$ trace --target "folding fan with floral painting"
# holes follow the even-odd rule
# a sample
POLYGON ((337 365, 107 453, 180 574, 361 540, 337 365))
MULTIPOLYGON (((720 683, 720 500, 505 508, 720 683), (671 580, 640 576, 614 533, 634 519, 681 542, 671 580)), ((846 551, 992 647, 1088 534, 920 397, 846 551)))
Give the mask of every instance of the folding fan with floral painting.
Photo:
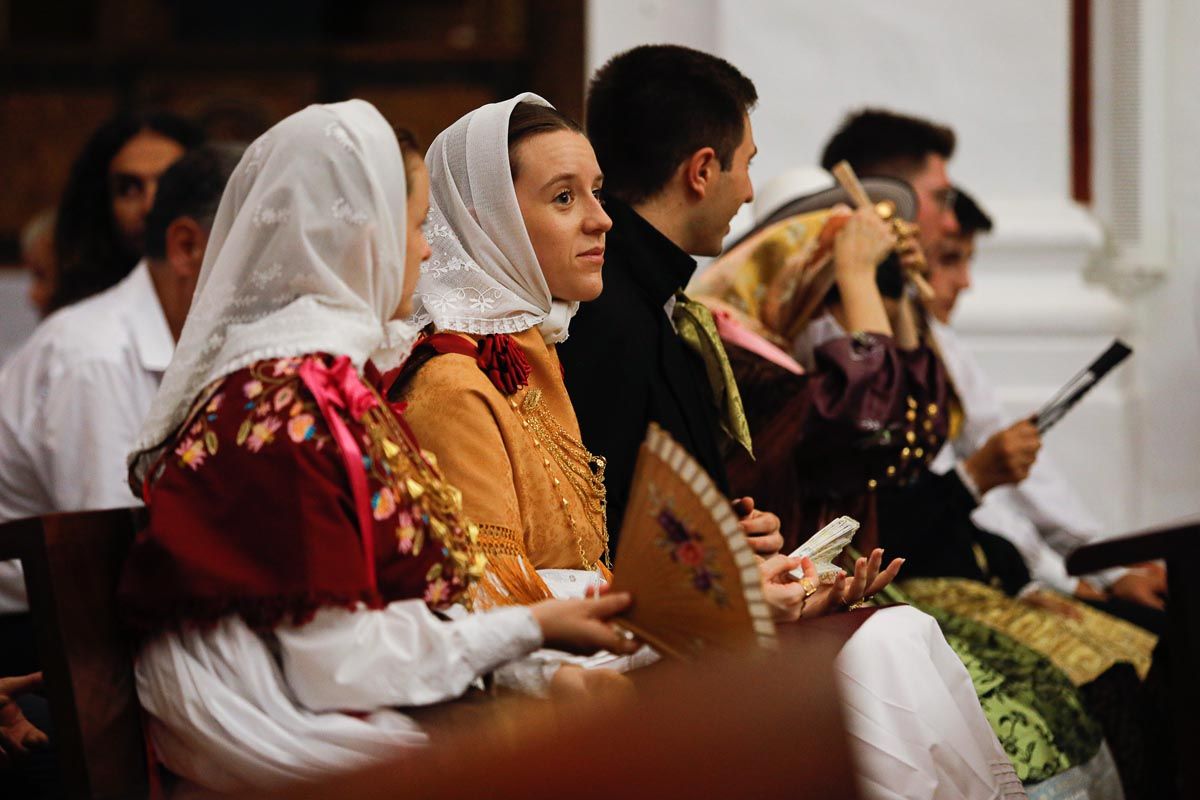
POLYGON ((775 646, 775 627, 763 595, 759 569, 729 501, 722 495, 704 469, 664 431, 652 423, 639 454, 633 481, 633 492, 624 517, 612 589, 631 592, 635 601, 618 623, 661 652, 683 659, 694 659, 707 649, 740 650, 775 646))

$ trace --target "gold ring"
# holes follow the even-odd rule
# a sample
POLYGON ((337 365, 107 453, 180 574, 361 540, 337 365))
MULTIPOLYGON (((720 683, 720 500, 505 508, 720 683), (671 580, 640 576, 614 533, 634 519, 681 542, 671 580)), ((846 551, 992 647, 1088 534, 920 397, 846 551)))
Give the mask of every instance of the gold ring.
POLYGON ((807 577, 802 577, 799 582, 805 593, 805 598, 809 597, 816 593, 816 589, 812 584, 811 580, 807 577))

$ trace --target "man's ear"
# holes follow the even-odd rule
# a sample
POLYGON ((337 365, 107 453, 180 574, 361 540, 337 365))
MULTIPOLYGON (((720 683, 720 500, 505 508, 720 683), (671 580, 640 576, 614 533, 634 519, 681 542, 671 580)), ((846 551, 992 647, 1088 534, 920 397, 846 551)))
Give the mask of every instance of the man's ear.
POLYGON ((711 187, 721 169, 720 161, 714 147, 704 147, 694 152, 683 164, 685 185, 689 191, 697 195, 699 199, 703 199, 711 187))
POLYGON ((173 274, 181 278, 193 278, 198 275, 203 261, 205 248, 207 243, 207 231, 191 217, 183 216, 175 219, 168 225, 165 238, 166 261, 173 274))

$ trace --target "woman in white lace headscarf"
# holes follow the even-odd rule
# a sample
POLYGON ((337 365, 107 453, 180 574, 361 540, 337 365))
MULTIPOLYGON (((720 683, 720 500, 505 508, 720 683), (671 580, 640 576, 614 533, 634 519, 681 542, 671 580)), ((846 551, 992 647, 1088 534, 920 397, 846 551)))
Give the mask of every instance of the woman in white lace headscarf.
POLYGON ((371 357, 394 362, 405 355, 414 329, 403 322, 419 262, 429 253, 419 229, 427 211, 428 174, 410 144, 406 159, 390 125, 365 101, 310 107, 280 122, 250 147, 221 199, 193 308, 130 466, 151 516, 130 552, 120 590, 126 618, 142 638, 136 662, 137 686, 157 758, 186 782, 219 791, 262 789, 387 757, 401 747, 425 743, 425 734, 401 709, 458 698, 483 674, 535 650, 547 639, 583 649, 628 647, 601 619, 625 607, 629 597, 549 603, 444 622, 431 613, 461 599, 485 566, 458 497, 376 390, 371 357))

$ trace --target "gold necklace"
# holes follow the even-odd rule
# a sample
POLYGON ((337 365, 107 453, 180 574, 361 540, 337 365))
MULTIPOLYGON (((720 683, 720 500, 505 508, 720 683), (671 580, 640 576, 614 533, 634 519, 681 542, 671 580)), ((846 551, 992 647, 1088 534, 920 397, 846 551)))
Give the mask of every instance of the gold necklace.
MULTIPOLYGON (((566 479, 568 484, 582 503, 584 515, 598 540, 602 543, 604 564, 611 568, 606 516, 606 492, 604 482, 606 463, 604 458, 593 454, 578 440, 563 429, 549 409, 542 401, 542 390, 530 387, 521 401, 510 397, 510 405, 522 419, 522 428, 528 432, 536 448, 543 452, 542 463, 556 491, 562 492, 560 479, 555 475, 552 461, 566 479)), ((587 556, 575 517, 570 508, 570 502, 565 494, 560 494, 561 505, 577 547, 583 568, 591 571, 596 565, 587 556)))

